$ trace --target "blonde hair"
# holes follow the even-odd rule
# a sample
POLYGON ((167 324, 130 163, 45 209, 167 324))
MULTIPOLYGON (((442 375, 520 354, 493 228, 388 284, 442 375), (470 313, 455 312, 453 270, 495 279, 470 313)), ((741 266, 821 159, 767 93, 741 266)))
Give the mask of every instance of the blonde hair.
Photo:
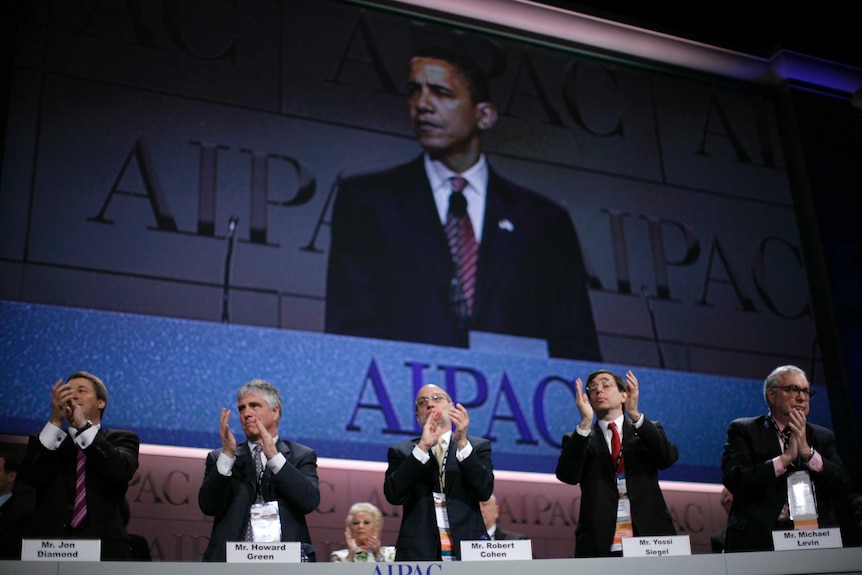
POLYGON ((374 505, 368 502, 359 502, 352 505, 349 510, 345 520, 346 525, 350 526, 356 514, 363 512, 368 513, 372 518, 374 523, 378 528, 382 529, 383 523, 383 516, 381 510, 374 505))

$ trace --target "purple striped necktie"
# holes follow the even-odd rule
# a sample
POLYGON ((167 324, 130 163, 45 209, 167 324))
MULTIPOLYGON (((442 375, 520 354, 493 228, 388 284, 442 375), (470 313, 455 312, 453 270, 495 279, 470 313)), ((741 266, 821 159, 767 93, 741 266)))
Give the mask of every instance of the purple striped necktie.
MULTIPOLYGON (((262 445, 258 444, 255 444, 252 451, 252 458, 255 465, 255 471, 257 483, 255 503, 262 503, 264 500, 261 493, 260 488, 261 479, 264 472, 264 465, 261 458, 262 450, 262 445)), ((244 541, 254 541, 254 537, 251 519, 249 518, 244 536, 244 541)))
POLYGON ((450 179, 452 190, 449 200, 449 205, 445 230, 455 269, 459 297, 453 298, 458 315, 463 319, 472 316, 475 290, 478 255, 478 246, 467 210, 467 202, 463 192, 468 182, 462 177, 455 176, 450 179), (456 304, 463 299, 463 307, 456 304))
POLYGON ((79 447, 77 447, 76 479, 75 494, 71 527, 76 528, 82 524, 87 515, 86 498, 86 456, 83 450, 79 447))

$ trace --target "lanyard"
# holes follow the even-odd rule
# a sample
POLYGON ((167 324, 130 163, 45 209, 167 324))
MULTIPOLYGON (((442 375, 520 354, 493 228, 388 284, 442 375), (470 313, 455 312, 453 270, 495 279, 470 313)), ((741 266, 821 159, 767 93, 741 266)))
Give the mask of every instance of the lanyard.
POLYGON ((783 432, 779 427, 777 421, 769 414, 768 419, 770 424, 775 431, 781 443, 782 451, 786 451, 788 447, 789 443, 791 430, 789 426, 785 426, 783 432))
POLYGON ((449 450, 447 448, 444 454, 442 462, 438 471, 438 477, 440 488, 440 492, 443 493, 445 486, 445 473, 446 465, 448 460, 448 456, 449 450))

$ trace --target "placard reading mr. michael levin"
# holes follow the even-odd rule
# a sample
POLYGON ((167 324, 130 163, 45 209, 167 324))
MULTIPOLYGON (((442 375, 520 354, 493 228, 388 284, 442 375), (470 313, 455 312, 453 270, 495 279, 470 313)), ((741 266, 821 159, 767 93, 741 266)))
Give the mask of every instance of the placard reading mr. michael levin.
POLYGON ((461 555, 462 561, 516 560, 528 560, 532 559, 532 549, 530 540, 508 540, 504 541, 482 540, 476 541, 461 541, 461 555))
POLYGON ((817 548, 842 548, 842 541, 839 528, 825 528, 823 529, 797 530, 787 531, 772 531, 774 546, 775 551, 798 550, 817 548))

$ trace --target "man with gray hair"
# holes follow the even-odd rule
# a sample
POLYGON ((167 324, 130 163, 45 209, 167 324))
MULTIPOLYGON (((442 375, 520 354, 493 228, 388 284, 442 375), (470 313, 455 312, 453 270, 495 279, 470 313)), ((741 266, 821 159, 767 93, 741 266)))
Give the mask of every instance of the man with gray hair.
POLYGON ((788 365, 777 368, 765 379, 763 393, 769 410, 766 415, 736 419, 729 425, 722 458, 723 483, 733 495, 726 533, 725 550, 729 552, 773 550, 772 531, 812 528, 838 527, 837 511, 849 490, 849 477, 837 452, 835 434, 828 429, 807 421, 811 401, 815 394, 804 372, 798 367, 788 365))
MULTIPOLYGON (((203 557, 204 561, 226 561, 226 542, 276 540, 302 543, 305 551, 313 549, 305 516, 318 507, 320 500, 316 453, 312 448, 278 437, 278 423, 283 410, 279 391, 267 381, 255 379, 242 386, 236 393, 237 410, 247 441, 238 445, 229 425, 230 410, 222 408, 219 429, 222 446, 208 453, 204 479, 199 491, 199 506, 204 514, 215 517, 210 540, 203 557)), ((308 560, 315 561, 314 554, 310 551, 308 560)))

